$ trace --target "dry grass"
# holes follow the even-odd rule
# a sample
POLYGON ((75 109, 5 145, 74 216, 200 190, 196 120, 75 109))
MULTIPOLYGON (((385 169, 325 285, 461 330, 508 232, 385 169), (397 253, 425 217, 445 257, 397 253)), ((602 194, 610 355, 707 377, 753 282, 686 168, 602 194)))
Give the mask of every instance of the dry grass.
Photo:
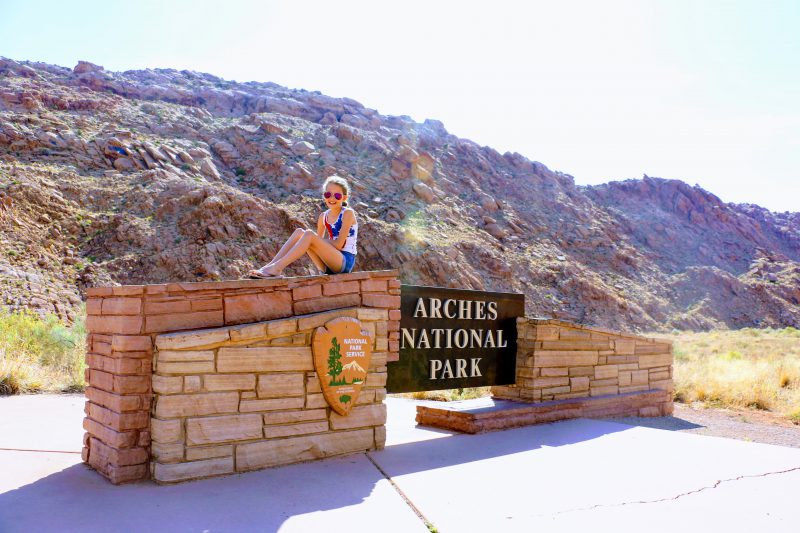
POLYGON ((70 329, 53 316, 49 316, 44 319, 31 312, 11 313, 0 309, 0 394, 11 394, 41 392, 69 392, 82 391, 85 386, 84 377, 85 342, 86 334, 82 320, 70 329))
POLYGON ((432 391, 426 391, 398 394, 397 396, 421 400, 444 401, 455 401, 471 399, 489 396, 491 392, 491 387, 487 387, 462 388, 446 390, 432 391))
POLYGON ((800 330, 789 327, 782 329, 761 329, 745 328, 740 330, 701 332, 674 332, 670 335, 654 334, 654 336, 672 338, 675 360, 674 373, 676 401, 688 403, 701 402, 710 407, 748 408, 765 410, 781 414, 800 424, 800 330))

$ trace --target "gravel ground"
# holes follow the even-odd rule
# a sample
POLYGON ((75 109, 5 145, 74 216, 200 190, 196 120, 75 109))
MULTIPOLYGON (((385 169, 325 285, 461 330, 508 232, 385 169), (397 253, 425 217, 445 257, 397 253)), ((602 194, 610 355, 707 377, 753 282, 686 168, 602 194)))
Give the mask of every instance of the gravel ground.
POLYGON ((706 408, 675 403, 674 416, 655 418, 629 417, 612 419, 621 423, 646 427, 721 437, 782 446, 800 448, 800 426, 770 413, 751 411, 706 408))

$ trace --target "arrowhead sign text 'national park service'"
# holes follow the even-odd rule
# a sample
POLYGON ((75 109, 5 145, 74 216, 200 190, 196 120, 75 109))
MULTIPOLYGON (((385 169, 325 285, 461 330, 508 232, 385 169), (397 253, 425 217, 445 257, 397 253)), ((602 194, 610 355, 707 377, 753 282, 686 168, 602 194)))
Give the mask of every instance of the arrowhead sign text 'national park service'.
POLYGON ((371 359, 372 338, 367 330, 361 330, 361 324, 356 318, 341 317, 330 321, 323 327, 319 327, 314 331, 313 346, 314 366, 320 382, 324 397, 333 410, 342 415, 347 415, 356 401, 366 378, 371 359))

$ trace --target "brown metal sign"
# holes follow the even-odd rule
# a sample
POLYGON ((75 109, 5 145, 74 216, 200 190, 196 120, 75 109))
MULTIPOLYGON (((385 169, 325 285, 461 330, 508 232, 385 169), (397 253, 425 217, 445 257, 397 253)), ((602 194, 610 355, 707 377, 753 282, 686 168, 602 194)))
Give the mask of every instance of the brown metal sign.
POLYGON ((392 393, 511 384, 515 382, 516 354, 516 318, 524 315, 524 294, 475 291, 460 289, 403 285, 401 289, 400 360, 388 364, 387 391, 392 393))
POLYGON ((315 330, 312 345, 314 365, 325 399, 332 409, 343 416, 348 414, 358 397, 367 376, 372 354, 372 338, 367 330, 362 330, 360 322, 356 318, 343 317, 332 320, 315 330))

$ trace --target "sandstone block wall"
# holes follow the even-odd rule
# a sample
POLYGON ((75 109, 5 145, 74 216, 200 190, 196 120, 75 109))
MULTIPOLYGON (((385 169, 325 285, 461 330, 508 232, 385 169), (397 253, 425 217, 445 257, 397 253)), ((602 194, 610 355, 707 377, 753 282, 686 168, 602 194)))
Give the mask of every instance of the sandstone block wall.
MULTIPOLYGON (((205 376, 218 373, 216 367, 212 373, 208 355, 196 355, 197 360, 161 360, 160 377, 152 378, 157 336, 168 333, 264 322, 301 315, 309 315, 337 309, 352 309, 376 325, 376 352, 384 354, 387 362, 399 358, 400 284, 397 271, 389 270, 300 278, 291 278, 90 288, 87 292, 87 396, 83 460, 116 484, 150 477, 151 445, 151 413, 155 389, 161 386, 161 378, 180 377, 182 390, 205 391, 209 388, 237 386, 238 395, 254 391, 258 401, 260 371, 242 372, 256 376, 256 389, 244 389, 250 378, 211 377, 206 383, 205 376)), ((301 335, 307 336, 308 331, 298 329, 289 336, 273 326, 259 342, 281 339, 275 348, 298 349, 301 335)), ((213 364, 217 364, 219 345, 215 348, 213 364)), ((239 341, 228 337, 232 349, 239 341)), ((309 447, 317 446, 312 435, 309 447)), ((264 380, 261 390, 268 388, 264 380)))
POLYGON ((383 448, 385 439, 386 408, 384 404, 389 327, 388 310, 360 307, 235 326, 167 334, 156 336, 152 385, 155 398, 151 425, 153 478, 160 482, 172 482, 256 469, 352 452, 383 448), (358 318, 373 340, 373 353, 366 381, 351 412, 345 418, 333 412, 326 403, 313 364, 311 344, 313 331, 327 322, 342 316, 358 318))
MULTIPOLYGON (((552 319, 519 318, 517 322, 518 338, 516 385, 492 388, 494 397, 534 402, 543 402, 584 398, 659 390, 670 393, 656 396, 657 400, 644 405, 632 400, 626 403, 624 399, 608 409, 609 414, 632 414, 642 416, 664 416, 672 413, 673 371, 672 343, 667 340, 647 338, 598 328, 592 328, 552 319), (619 411, 626 405, 630 405, 630 413, 619 411)), ((603 412, 596 412, 593 416, 602 416, 603 412)))

